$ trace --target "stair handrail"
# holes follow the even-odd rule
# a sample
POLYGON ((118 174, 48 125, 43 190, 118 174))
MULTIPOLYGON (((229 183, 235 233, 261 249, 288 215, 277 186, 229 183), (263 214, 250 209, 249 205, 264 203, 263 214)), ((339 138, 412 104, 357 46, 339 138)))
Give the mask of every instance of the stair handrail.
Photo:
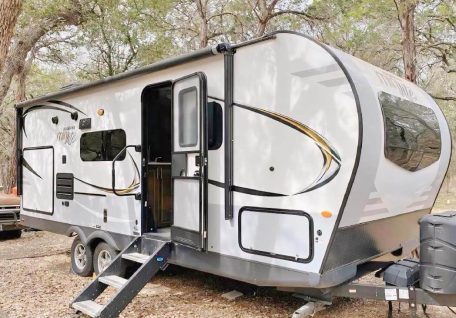
POLYGON ((141 145, 126 145, 114 158, 112 162, 112 191, 115 195, 120 196, 135 196, 138 194, 136 193, 130 193, 122 194, 118 193, 115 187, 116 182, 115 169, 115 163, 124 152, 129 148, 135 148, 136 153, 137 152, 141 152, 141 145))

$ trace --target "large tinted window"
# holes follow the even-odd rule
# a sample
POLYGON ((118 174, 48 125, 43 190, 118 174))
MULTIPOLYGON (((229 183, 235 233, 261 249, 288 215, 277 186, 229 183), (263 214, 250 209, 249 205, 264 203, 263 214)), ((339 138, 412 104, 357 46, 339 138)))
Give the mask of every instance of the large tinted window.
POLYGON ((412 171, 416 171, 424 168, 430 165, 439 159, 441 148, 441 140, 440 131, 437 118, 432 109, 425 107, 395 96, 383 92, 379 94, 379 98, 382 109, 385 127, 385 154, 386 158, 405 169, 412 171))
MULTIPOLYGON (((80 156, 83 161, 112 161, 126 145, 126 135, 124 130, 120 129, 111 130, 91 132, 82 134, 80 142, 80 156)), ((119 156, 118 160, 124 160, 126 151, 119 156)))

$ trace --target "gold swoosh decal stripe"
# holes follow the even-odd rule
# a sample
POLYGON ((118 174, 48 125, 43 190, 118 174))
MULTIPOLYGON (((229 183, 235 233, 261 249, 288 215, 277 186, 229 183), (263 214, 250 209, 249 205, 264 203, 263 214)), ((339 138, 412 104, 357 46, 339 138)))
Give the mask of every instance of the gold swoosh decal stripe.
POLYGON ((313 190, 320 187, 333 179, 339 172, 341 164, 341 158, 335 149, 329 145, 325 138, 314 130, 298 121, 282 114, 259 108, 234 103, 235 106, 255 112, 280 122, 304 134, 314 141, 320 150, 323 156, 323 166, 318 176, 312 183, 296 194, 299 194, 313 190), (337 165, 331 174, 327 175, 328 172, 331 168, 333 162, 337 165))

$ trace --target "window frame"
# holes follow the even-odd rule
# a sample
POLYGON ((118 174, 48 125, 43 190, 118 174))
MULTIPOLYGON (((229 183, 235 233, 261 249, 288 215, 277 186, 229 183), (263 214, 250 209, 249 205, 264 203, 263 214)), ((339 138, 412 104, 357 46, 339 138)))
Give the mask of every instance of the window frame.
MULTIPOLYGON (((124 149, 127 144, 127 138, 125 130, 120 128, 116 128, 114 129, 101 130, 86 132, 84 132, 81 136, 79 140, 80 145, 79 147, 80 153, 80 157, 81 161, 86 162, 112 162, 117 155, 124 149), (82 149, 83 144, 82 141, 84 137, 90 134, 95 134, 100 132, 101 136, 101 143, 104 149, 102 149, 104 157, 100 160, 92 160, 84 159, 82 155, 83 152, 82 149), (119 131, 123 133, 124 137, 125 144, 123 145, 117 153, 112 156, 112 159, 107 159, 108 157, 107 158, 106 138, 108 132, 113 132, 115 131, 119 131)), ((119 156, 116 161, 123 161, 126 157, 126 152, 125 152, 119 156)))

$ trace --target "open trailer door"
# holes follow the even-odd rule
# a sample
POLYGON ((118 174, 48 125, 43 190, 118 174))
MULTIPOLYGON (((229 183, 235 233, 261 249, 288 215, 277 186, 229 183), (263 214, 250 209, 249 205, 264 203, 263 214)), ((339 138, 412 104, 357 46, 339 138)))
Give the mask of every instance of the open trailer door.
POLYGON ((173 198, 173 224, 171 228, 171 240, 201 250, 206 249, 207 229, 207 173, 208 169, 207 148, 207 128, 206 113, 207 101, 206 78, 203 73, 196 73, 176 80, 173 85, 172 130, 172 176, 173 198))

